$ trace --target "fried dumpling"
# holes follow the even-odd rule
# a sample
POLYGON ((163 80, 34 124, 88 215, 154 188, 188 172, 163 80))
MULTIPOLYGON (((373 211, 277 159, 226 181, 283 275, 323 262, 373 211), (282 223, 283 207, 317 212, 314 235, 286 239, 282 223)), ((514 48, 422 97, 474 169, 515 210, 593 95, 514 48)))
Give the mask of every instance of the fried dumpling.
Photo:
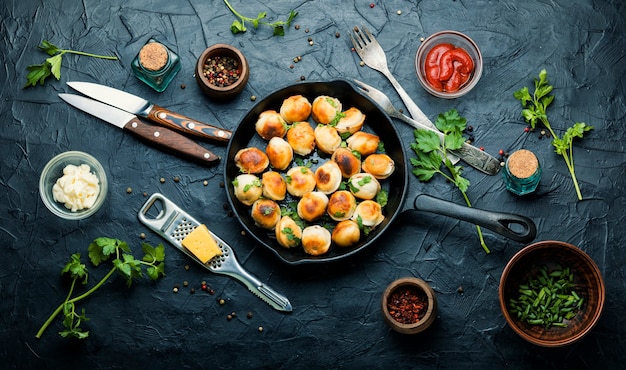
POLYGON ((344 178, 348 178, 352 176, 361 172, 361 161, 353 154, 351 150, 341 147, 336 150, 331 157, 331 160, 338 164, 344 178))
POLYGON ((303 166, 297 166, 292 168, 287 172, 285 180, 287 185, 287 192, 293 196, 300 197, 307 193, 312 191, 315 189, 316 183, 315 176, 311 169, 303 166))
POLYGON ((298 122, 302 121, 306 121, 309 117, 311 113, 312 106, 308 99, 301 95, 294 95, 284 99, 279 111, 283 119, 288 123, 298 122))
POLYGON ((322 217, 326 212, 327 207, 329 200, 327 195, 321 192, 315 191, 304 194, 297 204, 297 213, 299 217, 306 221, 312 222, 322 217))
POLYGON ((341 116, 335 127, 340 134, 347 133, 353 134, 361 129, 365 121, 365 115, 358 108, 352 107, 342 113, 341 116))
POLYGON ((355 244, 359 241, 361 234, 360 228, 356 222, 351 220, 346 220, 338 223, 335 227, 331 235, 331 239, 334 244, 340 247, 349 247, 355 244))
POLYGON ((234 188, 234 193, 237 199, 242 203, 248 206, 252 205, 252 204, 262 196, 262 185, 260 179, 256 175, 250 174, 240 174, 233 180, 232 184, 234 188))
POLYGON ((304 251, 308 254, 316 256, 321 255, 325 253, 329 250, 332 240, 330 231, 319 225, 314 225, 305 228, 302 232, 302 236, 301 241, 304 251))
POLYGON ((282 246, 286 248, 292 248, 297 246, 300 244, 302 235, 302 229, 291 217, 287 216, 283 216, 280 220, 275 227, 275 233, 278 243, 282 246))
POLYGON ((300 155, 305 156, 309 154, 314 150, 315 146, 315 140, 314 131, 308 121, 304 121, 294 123, 291 127, 287 132, 287 141, 291 146, 296 154, 300 155))
POLYGON ((365 200, 358 204, 353 215, 351 219, 355 221, 360 222, 363 226, 372 227, 378 226, 384 219, 384 215, 382 213, 382 208, 379 203, 372 200, 365 200))
POLYGON ((380 153, 368 155, 362 163, 362 170, 366 172, 371 174, 379 180, 388 178, 395 170, 395 163, 388 155, 380 153))
POLYGON ((329 124, 334 121, 337 116, 341 115, 342 109, 342 105, 339 99, 330 96, 322 95, 315 98, 312 104, 311 117, 312 115, 313 120, 319 124, 329 124))
POLYGON ((350 190, 355 197, 362 199, 371 199, 375 198, 378 193, 381 189, 381 185, 374 176, 368 173, 360 173, 352 176, 348 181, 348 183, 350 190))
POLYGON ((379 146, 380 140, 379 136, 369 133, 362 131, 357 131, 346 139, 347 146, 352 150, 358 152, 364 157, 371 154, 376 152, 379 146))
POLYGON ((285 170, 290 164, 293 158, 293 149, 289 143, 284 139, 280 137, 272 137, 269 141, 266 147, 266 154, 272 167, 278 170, 285 170))
POLYGON ((276 201, 284 200, 286 193, 286 183, 284 179, 281 174, 275 171, 267 171, 262 174, 261 182, 262 184, 262 193, 263 197, 276 201))
POLYGON ((351 218, 356 208, 357 204, 356 198, 350 191, 344 190, 340 190, 335 192, 330 195, 328 204, 327 209, 327 213, 333 220, 337 221, 341 221, 346 220, 351 218))
POLYGON ((250 147, 239 150, 234 157, 235 164, 239 168, 241 172, 246 173, 256 174, 261 173, 269 166, 270 162, 268 156, 264 152, 259 149, 255 147, 250 147))
POLYGON ((260 114, 256 122, 255 127, 256 131, 263 139, 268 140, 274 137, 284 137, 287 132, 287 124, 280 114, 274 110, 266 110, 260 114))
POLYGON ((327 161, 315 170, 315 174, 317 190, 325 194, 330 194, 336 191, 340 186, 343 179, 342 177, 342 173, 337 163, 333 161, 327 161))
POLYGON ((272 230, 275 226, 281 219, 281 212, 280 207, 277 203, 270 199, 265 199, 261 198, 253 203, 251 210, 251 215, 256 225, 262 228, 272 230))
POLYGON ((318 149, 327 154, 331 154, 338 148, 339 148, 342 142, 342 138, 341 137, 335 128, 329 125, 320 125, 315 128, 314 133, 316 144, 318 149))

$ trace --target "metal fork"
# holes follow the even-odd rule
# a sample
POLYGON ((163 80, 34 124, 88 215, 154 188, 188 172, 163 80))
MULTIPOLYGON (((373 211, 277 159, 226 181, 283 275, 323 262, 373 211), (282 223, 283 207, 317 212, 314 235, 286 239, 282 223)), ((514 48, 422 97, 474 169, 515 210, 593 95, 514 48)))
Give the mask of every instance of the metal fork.
MULTIPOLYGON (((426 129, 435 132, 443 141, 444 135, 438 130, 431 128, 435 125, 426 117, 426 121, 417 121, 408 117, 402 113, 395 107, 387 96, 381 91, 358 80, 354 79, 354 81, 361 92, 368 96, 381 106, 386 113, 391 117, 399 119, 417 129, 426 129), (427 121, 430 125, 426 125, 427 121)), ((465 142, 460 149, 451 151, 462 160, 471 166, 484 173, 491 175, 495 175, 500 171, 501 167, 500 161, 487 153, 465 142)))
POLYGON ((410 114, 414 119, 427 125, 436 130, 436 128, 419 108, 402 87, 392 74, 388 67, 386 55, 384 50, 366 26, 362 26, 362 30, 355 26, 349 35, 356 52, 366 65, 380 72, 387 77, 401 98, 410 114))

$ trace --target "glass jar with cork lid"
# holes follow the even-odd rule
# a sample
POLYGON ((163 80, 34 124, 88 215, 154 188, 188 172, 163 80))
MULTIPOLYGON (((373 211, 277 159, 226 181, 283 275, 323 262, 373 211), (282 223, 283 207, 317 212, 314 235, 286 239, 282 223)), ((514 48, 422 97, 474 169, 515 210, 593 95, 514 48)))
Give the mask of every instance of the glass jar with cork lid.
POLYGON ((526 149, 520 149, 511 154, 508 158, 505 165, 503 173, 506 189, 518 195, 525 195, 535 191, 540 181, 542 170, 538 159, 534 153, 526 149))
POLYGON ((181 67, 178 55, 161 43, 151 38, 141 49, 132 62, 131 66, 136 77, 158 92, 164 91, 177 73, 178 73, 181 67))

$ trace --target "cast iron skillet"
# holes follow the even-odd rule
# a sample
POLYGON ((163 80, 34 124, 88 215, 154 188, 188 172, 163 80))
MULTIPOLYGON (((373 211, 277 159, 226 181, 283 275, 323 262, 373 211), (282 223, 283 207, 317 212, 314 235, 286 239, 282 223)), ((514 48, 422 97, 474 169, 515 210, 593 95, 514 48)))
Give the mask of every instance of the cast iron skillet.
MULTIPOLYGON (((283 262, 290 265, 336 261, 351 256, 372 244, 381 236, 400 212, 408 187, 407 163, 400 137, 387 114, 367 97, 358 92, 347 81, 339 80, 330 82, 305 82, 279 89, 257 103, 244 117, 234 132, 228 145, 224 176, 229 202, 237 218, 247 232, 276 255, 283 262), (301 248, 286 249, 277 243, 273 231, 269 232, 256 226, 250 215, 250 208, 239 202, 234 194, 232 182, 240 173, 234 161, 235 154, 241 149, 252 146, 265 150, 267 142, 260 138, 255 129, 255 124, 261 112, 271 109, 278 111, 284 99, 290 96, 299 94, 305 96, 312 102, 318 95, 326 95, 338 98, 342 103, 344 110, 354 106, 361 110, 367 116, 363 130, 378 135, 384 144, 385 152, 395 161, 395 171, 389 178, 382 181, 381 185, 388 194, 388 202, 383 211, 385 219, 377 228, 352 247, 344 248, 332 246, 328 253, 320 256, 307 255, 301 248)), ((475 223, 517 241, 528 242, 534 239, 536 232, 535 224, 526 217, 504 213, 491 212, 462 206, 420 193, 414 200, 414 209, 436 213, 475 223), (514 231, 510 228, 511 224, 517 225, 522 231, 514 231)), ((317 154, 313 154, 304 160, 310 162, 312 171, 329 158, 317 154)))

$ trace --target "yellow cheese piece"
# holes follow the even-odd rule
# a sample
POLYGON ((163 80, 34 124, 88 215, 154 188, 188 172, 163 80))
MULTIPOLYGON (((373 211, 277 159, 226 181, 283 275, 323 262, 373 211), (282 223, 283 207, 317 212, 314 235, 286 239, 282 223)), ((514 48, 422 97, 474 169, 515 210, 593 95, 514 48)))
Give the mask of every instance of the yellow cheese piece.
POLYGON ((203 223, 197 227, 181 241, 182 245, 187 249, 203 263, 206 263, 214 257, 222 254, 221 250, 215 240, 210 233, 207 227, 203 223))

